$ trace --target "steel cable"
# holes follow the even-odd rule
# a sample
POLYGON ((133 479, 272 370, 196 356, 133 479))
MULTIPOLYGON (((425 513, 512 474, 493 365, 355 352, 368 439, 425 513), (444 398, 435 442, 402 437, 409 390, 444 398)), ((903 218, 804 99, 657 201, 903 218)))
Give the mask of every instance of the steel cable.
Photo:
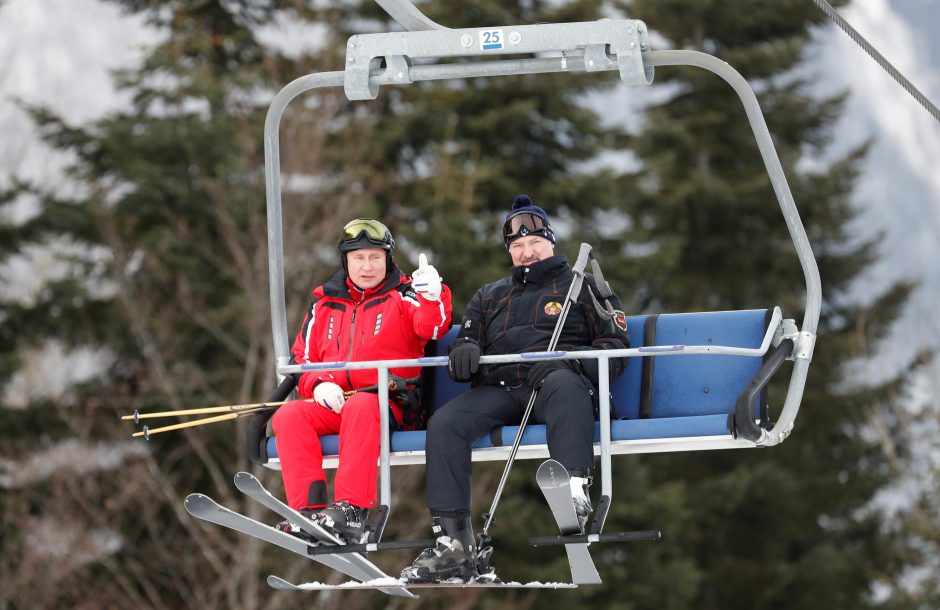
POLYGON ((886 59, 860 34, 846 21, 836 11, 826 0, 813 0, 818 7, 822 10, 847 34, 861 47, 915 99, 937 120, 940 121, 940 110, 886 59))

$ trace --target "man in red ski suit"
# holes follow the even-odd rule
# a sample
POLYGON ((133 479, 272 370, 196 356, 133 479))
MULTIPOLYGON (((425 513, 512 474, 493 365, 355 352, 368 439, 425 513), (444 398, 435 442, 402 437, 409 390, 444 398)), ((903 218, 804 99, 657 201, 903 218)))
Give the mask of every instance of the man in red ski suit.
MULTIPOLYGON (((338 245, 344 268, 315 290, 301 328, 291 349, 295 363, 335 362, 422 358, 427 341, 441 337, 448 331, 451 320, 451 294, 434 267, 428 264, 424 254, 420 255, 418 268, 411 279, 400 272, 392 256, 395 242, 386 226, 373 219, 356 219, 346 225, 338 245)), ((296 386, 302 399, 280 406, 272 419, 288 504, 345 539, 356 543, 363 534, 368 510, 376 506, 377 462, 380 450, 380 426, 376 369, 302 373, 296 386), (339 464, 334 483, 334 503, 327 506, 326 481, 319 435, 339 433, 339 464)), ((390 399, 392 426, 405 424, 401 405, 390 399)), ((404 378, 419 376, 420 367, 392 368, 389 374, 404 378)), ((298 534, 298 526, 285 521, 277 527, 298 534)))

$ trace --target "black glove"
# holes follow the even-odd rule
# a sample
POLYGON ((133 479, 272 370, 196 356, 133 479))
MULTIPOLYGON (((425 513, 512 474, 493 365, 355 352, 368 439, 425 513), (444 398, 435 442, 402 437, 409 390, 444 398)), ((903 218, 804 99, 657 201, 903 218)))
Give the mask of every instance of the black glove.
POLYGON ((578 360, 546 360, 534 364, 529 371, 527 378, 528 385, 534 389, 539 389, 549 375, 553 372, 559 370, 573 370, 579 373, 578 360))
POLYGON ((449 356, 448 371, 452 380, 459 382, 465 382, 470 380, 474 374, 478 371, 481 354, 481 347, 475 343, 467 341, 458 345, 450 350, 449 356))

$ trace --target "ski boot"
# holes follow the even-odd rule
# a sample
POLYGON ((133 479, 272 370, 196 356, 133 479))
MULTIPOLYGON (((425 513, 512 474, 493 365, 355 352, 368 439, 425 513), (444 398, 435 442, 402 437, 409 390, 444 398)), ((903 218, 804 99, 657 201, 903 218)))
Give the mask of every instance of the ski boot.
POLYGON ((576 514, 582 533, 587 533, 586 528, 589 523, 591 514, 593 510, 590 498, 590 487, 592 480, 589 468, 570 471, 570 482, 572 497, 576 514))
POLYGON ((346 544, 358 544, 366 541, 369 534, 366 524, 368 515, 368 509, 352 505, 347 501, 343 500, 330 505, 317 514, 314 519, 318 525, 338 537, 346 544))
POLYGON ((477 550, 469 512, 459 516, 445 515, 432 515, 433 521, 432 530, 436 538, 435 547, 424 549, 411 565, 401 572, 401 579, 413 583, 442 583, 499 582, 489 562, 493 547, 477 550))
MULTIPOLYGON (((273 526, 278 530, 292 535, 308 542, 317 542, 312 536, 302 530, 300 525, 286 519, 273 526)), ((303 516, 310 520, 314 520, 319 510, 324 510, 321 508, 308 508, 299 509, 298 512, 303 516)))

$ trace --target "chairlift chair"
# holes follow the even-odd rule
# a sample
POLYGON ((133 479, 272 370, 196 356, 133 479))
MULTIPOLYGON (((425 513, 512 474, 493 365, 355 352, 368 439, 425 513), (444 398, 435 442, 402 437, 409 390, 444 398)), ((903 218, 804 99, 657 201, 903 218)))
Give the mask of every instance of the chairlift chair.
MULTIPOLYGON (((593 22, 448 29, 428 19, 408 0, 376 0, 406 31, 351 36, 347 43, 345 70, 310 74, 293 80, 274 97, 266 117, 264 135, 270 295, 277 374, 284 380, 272 400, 283 400, 293 390, 291 375, 311 371, 377 368, 381 423, 380 502, 386 519, 391 505, 390 466, 424 463, 424 431, 389 432, 387 375, 390 367, 431 367, 426 376, 433 381, 423 394, 432 411, 469 386, 452 382, 446 374, 446 347, 456 335, 457 327, 437 343, 437 355, 408 360, 292 364, 285 306, 279 128, 286 106, 300 94, 319 88, 342 86, 349 101, 376 99, 382 86, 404 86, 420 81, 561 72, 617 71, 623 83, 637 87, 650 86, 656 67, 686 65, 708 70, 723 79, 739 94, 804 273, 806 300, 802 327, 784 317, 779 307, 756 310, 633 316, 628 319, 631 349, 484 356, 480 363, 521 362, 542 358, 598 358, 600 374, 600 408, 594 449, 601 462, 601 495, 594 527, 599 533, 612 497, 611 456, 615 454, 768 447, 782 443, 794 428, 815 343, 821 303, 821 285, 817 264, 755 94, 744 78, 724 61, 705 53, 683 50, 651 51, 645 23, 635 19, 605 19, 593 22), (763 394, 769 379, 787 359, 793 362, 787 394, 777 421, 771 423, 763 394), (628 365, 623 375, 611 383, 606 362, 611 357, 628 357, 628 365), (445 58, 479 58, 475 61, 437 64, 431 60, 445 58), (503 55, 524 56, 498 59, 483 57, 503 55)), ((250 425, 247 449, 251 461, 277 469, 276 439, 266 437, 266 415, 256 415, 250 425)), ((473 460, 505 460, 517 427, 507 426, 476 442, 473 460)), ((527 426, 517 457, 548 458, 544 426, 527 426)), ((326 467, 336 467, 338 444, 335 436, 322 438, 326 467)))

